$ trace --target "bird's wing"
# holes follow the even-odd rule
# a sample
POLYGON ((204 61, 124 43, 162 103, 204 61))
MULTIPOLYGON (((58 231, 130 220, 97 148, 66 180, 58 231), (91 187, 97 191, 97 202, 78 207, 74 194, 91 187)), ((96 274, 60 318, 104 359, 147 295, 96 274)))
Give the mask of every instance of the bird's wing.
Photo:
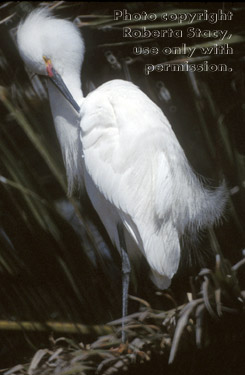
POLYGON ((171 277, 176 272, 179 260, 179 243, 178 234, 171 216, 172 208, 172 194, 173 176, 169 156, 172 152, 176 155, 176 147, 178 152, 182 152, 168 121, 159 108, 144 94, 134 85, 121 81, 112 81, 102 86, 87 97, 81 110, 81 136, 86 170, 102 195, 120 212, 120 216, 135 233, 135 228, 132 229, 132 222, 136 226, 139 246, 143 242, 142 248, 152 268, 160 274, 165 274, 171 277))

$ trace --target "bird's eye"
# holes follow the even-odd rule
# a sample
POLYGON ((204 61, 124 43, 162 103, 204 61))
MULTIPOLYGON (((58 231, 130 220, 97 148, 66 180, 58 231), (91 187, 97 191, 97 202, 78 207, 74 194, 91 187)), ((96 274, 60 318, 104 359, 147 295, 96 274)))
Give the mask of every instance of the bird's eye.
POLYGON ((44 60, 46 66, 46 70, 49 77, 52 77, 53 75, 53 68, 52 64, 51 59, 50 59, 45 56, 43 56, 43 60, 44 60))
POLYGON ((46 65, 51 63, 51 59, 47 57, 44 55, 43 54, 43 59, 46 65))

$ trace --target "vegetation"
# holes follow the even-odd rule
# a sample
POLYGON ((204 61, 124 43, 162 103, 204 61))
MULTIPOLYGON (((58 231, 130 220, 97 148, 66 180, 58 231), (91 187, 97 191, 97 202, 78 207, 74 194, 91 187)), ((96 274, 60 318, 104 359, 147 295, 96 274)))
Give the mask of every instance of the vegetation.
MULTIPOLYGON (((167 26, 160 22, 113 20, 113 9, 125 9, 132 13, 152 12, 156 14, 194 12, 203 9, 204 3, 69 2, 53 2, 5 2, 0 5, 0 113, 0 213, 0 283, 0 366, 6 374, 62 374, 89 373, 110 374, 120 371, 159 374, 164 370, 170 373, 206 373, 205 360, 209 358, 210 373, 217 373, 219 367, 225 373, 239 373, 244 355, 244 272, 243 263, 245 203, 244 62, 244 31, 243 24, 245 7, 242 3, 222 4, 205 3, 209 13, 220 9, 233 11, 234 18, 226 23, 208 24, 201 20, 197 25, 202 29, 228 29, 232 36, 227 42, 235 53, 205 56, 198 54, 188 59, 189 63, 207 61, 214 64, 226 64, 233 68, 232 72, 154 72, 145 76, 145 64, 169 64, 186 61, 185 55, 133 55, 134 45, 160 48, 181 45, 208 47, 217 41, 211 38, 169 38, 131 39, 122 37, 122 27, 153 27, 160 30, 167 26), (223 223, 199 242, 203 257, 203 267, 185 267, 185 259, 169 291, 159 293, 145 276, 145 272, 135 273, 131 279, 130 293, 138 298, 132 297, 129 304, 130 312, 128 320, 128 346, 120 346, 120 322, 115 320, 121 315, 121 286, 120 257, 113 249, 97 216, 86 197, 67 198, 65 172, 52 121, 44 80, 26 71, 16 49, 15 40, 16 27, 22 16, 36 6, 50 6, 56 15, 75 20, 85 39, 86 53, 82 76, 84 94, 106 81, 116 78, 128 79, 138 85, 166 114, 193 168, 216 186, 224 177, 230 195, 223 223), (18 363, 29 363, 15 367, 7 372, 6 368, 18 363), (210 248, 216 255, 216 264, 210 257, 210 248), (168 361, 174 362, 169 368, 168 361)), ((184 36, 188 23, 167 25, 182 31, 184 36)))

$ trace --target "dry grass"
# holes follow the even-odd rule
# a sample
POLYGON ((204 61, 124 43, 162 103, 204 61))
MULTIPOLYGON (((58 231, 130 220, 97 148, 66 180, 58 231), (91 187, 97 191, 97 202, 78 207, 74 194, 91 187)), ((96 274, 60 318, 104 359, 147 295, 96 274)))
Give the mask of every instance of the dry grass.
POLYGON ((183 354, 190 358, 197 349, 202 350, 217 347, 222 348, 226 346, 241 344, 241 340, 245 341, 245 326, 244 322, 245 314, 245 290, 241 291, 236 274, 240 267, 245 264, 245 258, 232 267, 218 256, 217 258, 215 270, 203 269, 195 281, 195 287, 189 297, 190 301, 186 304, 167 311, 156 311, 145 301, 140 300, 142 307, 139 312, 129 315, 126 319, 127 344, 122 344, 120 339, 121 331, 121 319, 108 324, 108 328, 111 332, 100 337, 90 345, 63 337, 56 339, 50 338, 51 346, 47 349, 41 349, 37 351, 30 362, 1 372, 5 375, 39 375, 98 374, 109 375, 134 371, 140 373, 146 368, 151 369, 152 373, 157 373, 164 364, 166 373, 172 369, 169 365, 177 363, 183 354))

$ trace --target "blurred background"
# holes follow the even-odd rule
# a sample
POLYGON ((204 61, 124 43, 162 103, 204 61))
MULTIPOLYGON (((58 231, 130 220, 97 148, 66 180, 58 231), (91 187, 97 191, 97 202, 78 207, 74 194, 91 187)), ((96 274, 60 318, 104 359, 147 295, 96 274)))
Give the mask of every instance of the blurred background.
MULTIPOLYGON (((45 79, 34 76, 26 70, 18 53, 15 42, 16 28, 21 19, 33 9, 40 6, 52 8, 55 15, 74 21, 83 33, 86 49, 85 60, 81 75, 84 95, 110 79, 125 79, 139 86, 166 114, 178 139, 195 171, 206 178, 210 185, 217 187, 224 178, 229 192, 229 197, 224 219, 220 225, 205 236, 199 245, 205 259, 212 264, 207 255, 210 249, 215 253, 221 253, 233 264, 241 258, 245 243, 244 221, 245 217, 245 98, 244 71, 245 63, 244 50, 245 32, 244 27, 245 5, 241 3, 123 2, 59 2, 2 2, 0 6, 0 128, 0 291, 0 366, 8 366, 24 360, 36 349, 47 343, 49 335, 40 332, 10 331, 8 322, 34 321, 42 322, 49 321, 82 323, 87 325, 102 324, 121 316, 121 264, 119 255, 114 250, 98 218, 86 196, 67 198, 65 172, 48 102, 45 79), (145 22, 113 21, 114 9, 125 9, 131 13, 152 12, 156 14, 194 12, 206 9, 211 13, 220 9, 233 12, 232 21, 219 21, 214 24, 202 21, 192 26, 207 30, 230 29, 231 39, 222 41, 233 48, 234 54, 205 56, 196 54, 189 62, 200 63, 205 60, 214 64, 226 63, 233 72, 155 72, 145 76, 145 64, 186 61, 186 56, 144 55, 134 56, 133 46, 151 47, 178 46, 182 44, 207 46, 216 42, 211 38, 185 38, 188 23, 166 25, 160 22, 145 22), (131 25, 153 27, 159 30, 168 27, 182 29, 183 39, 168 38, 136 39, 122 37, 122 28, 131 25)), ((146 300, 155 308, 162 309, 173 307, 173 301, 178 304, 185 302, 185 293, 190 290, 189 277, 194 276, 198 267, 186 269, 182 266, 168 293, 159 293, 144 272, 132 275, 130 293, 146 300)), ((140 307, 137 301, 129 301, 129 312, 134 312, 140 307)), ((244 285, 244 275, 239 272, 240 282, 244 285)), ((82 339, 86 342, 90 340, 89 336, 82 339)))

